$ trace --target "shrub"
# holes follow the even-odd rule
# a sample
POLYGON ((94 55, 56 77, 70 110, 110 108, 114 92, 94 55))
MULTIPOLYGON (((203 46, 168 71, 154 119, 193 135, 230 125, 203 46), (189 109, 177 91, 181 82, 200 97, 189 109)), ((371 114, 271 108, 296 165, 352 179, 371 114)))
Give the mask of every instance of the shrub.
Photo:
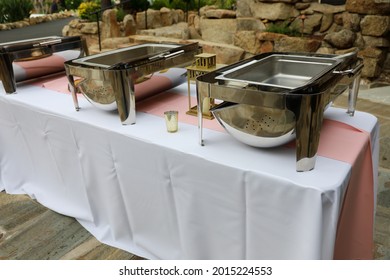
POLYGON ((215 5, 219 8, 227 9, 231 9, 236 2, 236 0, 199 0, 201 1, 195 0, 153 0, 151 8, 157 10, 158 10, 163 7, 165 7, 173 9, 180 9, 184 11, 187 9, 187 4, 189 10, 196 10, 201 7, 208 5, 215 5))
POLYGON ((19 21, 29 17, 30 13, 34 7, 31 0, 0 0, 0 23, 5 23, 19 21))
POLYGON ((77 10, 80 18, 92 21, 96 20, 96 15, 92 13, 101 9, 101 7, 100 2, 88 1, 89 2, 84 2, 80 4, 77 10))
POLYGON ((65 0, 65 3, 66 9, 73 10, 79 9, 78 8, 83 1, 84 0, 65 0))
POLYGON ((116 18, 118 22, 124 21, 123 20, 126 15, 126 12, 122 9, 124 8, 120 8, 120 7, 116 9, 117 13, 116 14, 116 18))
POLYGON ((297 36, 301 35, 301 34, 298 27, 292 23, 288 21, 283 21, 285 22, 278 22, 269 24, 265 31, 269 32, 283 34, 291 36, 297 36))

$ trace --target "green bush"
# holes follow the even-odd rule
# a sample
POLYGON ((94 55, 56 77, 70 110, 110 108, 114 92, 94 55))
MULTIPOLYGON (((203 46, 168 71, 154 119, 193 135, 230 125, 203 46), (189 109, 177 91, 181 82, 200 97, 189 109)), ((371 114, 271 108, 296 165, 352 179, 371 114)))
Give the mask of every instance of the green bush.
POLYGON ((65 0, 65 5, 66 7, 64 8, 71 10, 77 10, 80 5, 83 1, 84 0, 65 0))
POLYGON ((117 21, 119 22, 123 21, 123 20, 126 15, 126 13, 123 8, 120 7, 115 10, 117 10, 116 17, 117 21))
POLYGON ((283 21, 285 22, 280 22, 272 23, 267 26, 266 31, 269 32, 283 34, 291 36, 297 36, 301 35, 301 34, 298 27, 292 23, 288 21, 283 21))
POLYGON ((149 0, 134 0, 123 4, 122 6, 123 10, 131 14, 148 9, 150 7, 150 3, 149 0))
POLYGON ((19 21, 29 17, 31 12, 34 8, 31 0, 0 0, 0 23, 5 23, 19 21))
POLYGON ((155 10, 158 10, 162 8, 163 7, 169 7, 169 0, 154 0, 152 3, 151 8, 155 10))
POLYGON ((184 11, 187 9, 187 4, 189 10, 196 10, 201 7, 208 5, 214 5, 218 7, 219 8, 227 9, 231 9, 236 2, 236 0, 199 0, 201 1, 195 0, 153 0, 152 3, 151 8, 157 10, 158 10, 163 7, 166 7, 172 9, 180 9, 184 11))

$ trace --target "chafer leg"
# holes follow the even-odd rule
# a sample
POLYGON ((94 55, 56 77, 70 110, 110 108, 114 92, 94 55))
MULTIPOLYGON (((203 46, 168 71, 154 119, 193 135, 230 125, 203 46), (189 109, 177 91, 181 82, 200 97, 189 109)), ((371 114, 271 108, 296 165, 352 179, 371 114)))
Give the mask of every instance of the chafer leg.
POLYGON ((356 107, 357 98, 360 84, 361 73, 360 73, 356 75, 353 81, 349 86, 348 103, 348 107, 347 112, 350 116, 354 116, 355 111, 356 107))
POLYGON ((295 111, 297 119, 296 122, 296 170, 299 172, 309 171, 314 169, 319 142, 321 129, 323 120, 324 102, 325 98, 323 94, 312 94, 308 95, 303 95, 297 98, 297 102, 301 104, 298 107, 298 111, 295 111))
POLYGON ((3 53, 5 54, 0 54, 0 80, 1 80, 4 87, 6 93, 8 94, 15 93, 16 91, 16 83, 15 79, 12 65, 12 61, 10 57, 10 55, 3 53))
POLYGON ((132 124, 136 124, 136 115, 135 98, 134 83, 132 75, 125 70, 119 71, 112 71, 114 76, 114 82, 112 86, 115 93, 117 106, 120 119, 123 125, 132 124))
POLYGON ((67 75, 68 81, 68 86, 71 93, 74 105, 76 111, 79 111, 80 107, 79 106, 77 94, 77 91, 73 75, 67 75))

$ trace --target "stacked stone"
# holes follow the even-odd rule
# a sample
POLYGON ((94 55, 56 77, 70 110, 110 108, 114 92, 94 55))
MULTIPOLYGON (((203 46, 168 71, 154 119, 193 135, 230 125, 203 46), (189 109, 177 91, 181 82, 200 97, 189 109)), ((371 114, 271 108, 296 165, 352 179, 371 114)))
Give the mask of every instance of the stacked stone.
MULTIPOLYGON (((352 51, 357 49, 365 64, 362 76, 369 79, 375 79, 384 71, 390 71, 390 57, 389 53, 390 41, 390 0, 347 0, 346 4, 337 6, 317 3, 310 0, 239 0, 236 11, 218 9, 214 6, 206 6, 201 8, 199 12, 190 12, 186 16, 183 11, 164 8, 157 10, 149 9, 145 12, 136 13, 136 20, 131 15, 127 15, 123 23, 116 23, 113 13, 102 19, 101 37, 102 41, 108 38, 138 34, 143 36, 142 40, 147 40, 145 36, 199 41, 203 46, 218 54, 217 58, 218 62, 226 64, 236 62, 235 59, 240 59, 260 53, 275 51, 280 52, 313 52, 335 54, 340 54, 352 51), (287 23, 297 27, 302 36, 294 36, 265 32, 271 24, 287 23), (228 57, 220 49, 234 51, 235 55, 228 57)), ((87 36, 87 41, 96 41, 96 24, 78 21, 70 24, 70 28, 64 30, 63 35, 80 35, 73 33, 92 34, 87 36)))
POLYGON ((344 26, 348 26, 347 21, 349 16, 351 19, 355 18, 355 24, 349 28, 356 34, 355 45, 361 50, 360 54, 364 59, 364 63, 363 76, 370 78, 378 77, 383 70, 390 70, 390 0, 347 0, 346 5, 346 11, 344 14, 346 18, 344 26))
POLYGON ((360 56, 363 57, 365 66, 362 75, 363 77, 372 78, 378 77, 384 68, 388 68, 389 60, 388 56, 390 43, 389 36, 390 32, 390 0, 347 0, 345 5, 337 6, 304 1, 297 4, 297 0, 239 0, 237 7, 238 30, 235 36, 235 44, 252 53, 271 51, 296 51, 330 53, 343 53, 351 51, 356 48, 360 51, 360 56), (271 24, 283 22, 289 22, 291 26, 297 26, 305 39, 283 35, 265 33, 264 29, 271 24), (248 38, 255 35, 259 41, 248 38), (240 23, 244 22, 248 28, 244 31, 245 26, 240 23), (249 47, 248 42, 256 42, 249 47), (253 28, 254 24, 258 26, 257 30, 253 28), (266 27, 261 27, 262 22, 266 27))

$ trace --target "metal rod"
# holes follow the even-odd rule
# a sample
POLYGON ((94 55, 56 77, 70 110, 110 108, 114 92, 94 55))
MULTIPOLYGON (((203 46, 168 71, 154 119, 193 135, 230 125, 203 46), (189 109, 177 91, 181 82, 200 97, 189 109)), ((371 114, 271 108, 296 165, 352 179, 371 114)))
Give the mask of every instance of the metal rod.
POLYGON ((98 32, 98 39, 99 47, 99 51, 101 51, 101 41, 100 30, 99 17, 99 13, 96 13, 97 28, 98 32))

